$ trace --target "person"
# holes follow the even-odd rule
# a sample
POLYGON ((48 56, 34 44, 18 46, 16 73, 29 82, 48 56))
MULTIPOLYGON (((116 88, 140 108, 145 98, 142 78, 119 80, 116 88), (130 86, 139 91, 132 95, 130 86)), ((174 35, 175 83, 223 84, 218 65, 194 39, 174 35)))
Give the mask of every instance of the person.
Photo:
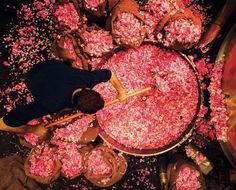
POLYGON ((22 133, 30 131, 29 127, 24 125, 32 119, 41 117, 45 115, 57 112, 65 108, 72 108, 74 107, 84 113, 91 114, 95 113, 104 107, 104 101, 99 93, 91 89, 99 83, 110 81, 116 90, 117 92, 117 97, 121 101, 126 99, 126 93, 114 72, 106 69, 103 69, 91 71, 74 68, 69 66, 58 60, 52 59, 53 60, 44 61, 37 64, 26 74, 26 85, 33 95, 34 101, 25 106, 19 106, 12 110, 5 116, 0 119, 0 130, 11 132, 22 133))

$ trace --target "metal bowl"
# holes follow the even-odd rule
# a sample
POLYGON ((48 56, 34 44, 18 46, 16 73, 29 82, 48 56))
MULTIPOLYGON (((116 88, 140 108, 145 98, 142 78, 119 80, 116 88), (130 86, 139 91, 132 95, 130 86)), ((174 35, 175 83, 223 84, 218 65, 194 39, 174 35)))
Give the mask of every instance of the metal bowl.
MULTIPOLYGON (((196 69, 193 62, 185 55, 182 53, 178 52, 181 56, 184 59, 188 62, 195 75, 198 86, 198 101, 196 111, 194 117, 193 117, 191 122, 185 131, 174 141, 173 141, 169 144, 160 148, 148 149, 142 149, 128 148, 118 142, 105 133, 105 132, 100 126, 99 129, 99 136, 107 143, 111 145, 116 149, 120 151, 131 155, 138 156, 150 156, 162 154, 169 151, 174 148, 178 146, 188 139, 192 134, 200 107, 202 100, 202 91, 200 83, 196 69)), ((148 44, 155 45, 157 45, 151 42, 144 42, 144 44, 148 44)), ((117 53, 120 49, 116 49, 113 53, 117 53)), ((113 54, 106 58, 106 60, 110 58, 113 54)))

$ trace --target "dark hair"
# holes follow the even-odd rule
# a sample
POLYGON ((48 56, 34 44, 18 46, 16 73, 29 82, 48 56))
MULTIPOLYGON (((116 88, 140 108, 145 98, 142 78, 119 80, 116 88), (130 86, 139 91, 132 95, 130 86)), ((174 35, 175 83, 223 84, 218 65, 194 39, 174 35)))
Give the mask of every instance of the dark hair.
POLYGON ((82 90, 74 94, 73 98, 73 102, 74 106, 80 110, 82 112, 88 114, 92 114, 96 113, 96 112, 104 107, 104 103, 105 103, 103 99, 99 93, 93 90, 87 89, 82 89, 82 90))

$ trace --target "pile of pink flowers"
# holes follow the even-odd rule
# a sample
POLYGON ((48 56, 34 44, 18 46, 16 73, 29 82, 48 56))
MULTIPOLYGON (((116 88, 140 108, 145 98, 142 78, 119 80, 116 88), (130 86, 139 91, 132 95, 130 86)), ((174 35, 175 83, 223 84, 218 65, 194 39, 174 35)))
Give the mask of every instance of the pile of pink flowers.
POLYGON ((211 78, 211 82, 208 88, 208 89, 210 93, 210 102, 211 114, 211 118, 210 122, 214 125, 216 132, 216 136, 218 140, 227 141, 227 134, 228 128, 227 124, 228 118, 227 110, 226 109, 225 96, 222 91, 222 74, 224 65, 224 61, 220 61, 215 64, 215 65, 213 69, 212 77, 211 78))
POLYGON ((196 190, 200 189, 201 185, 200 181, 199 180, 200 174, 198 170, 192 169, 187 166, 182 166, 182 167, 179 172, 176 181, 176 190, 196 190))
POLYGON ((112 172, 112 168, 103 160, 103 158, 101 150, 93 150, 89 155, 87 159, 88 159, 87 162, 88 167, 87 169, 91 171, 93 175, 103 175, 110 174, 112 172))
MULTIPOLYGON (((178 138, 187 128, 196 112, 198 97, 198 91, 196 79, 194 72, 190 68, 187 62, 181 58, 178 54, 173 51, 166 50, 150 45, 145 45, 135 49, 129 49, 118 53, 107 61, 103 67, 111 70, 116 73, 127 93, 130 93, 156 84, 156 88, 139 96, 130 98, 123 102, 105 108, 96 114, 97 119, 102 129, 112 138, 122 145, 132 148, 145 149, 159 148, 167 145, 178 138)), ((96 88, 103 96, 106 102, 116 98, 116 93, 109 83, 96 85, 96 88)))
POLYGON ((84 51, 85 52, 91 56, 98 57, 100 57, 106 53, 110 51, 114 48, 112 36, 110 35, 108 31, 101 29, 99 30, 95 30, 89 31, 85 30, 81 35, 84 41, 83 49, 84 51))
POLYGON ((26 141, 27 142, 34 146, 36 145, 39 140, 39 136, 33 133, 28 133, 24 134, 24 137, 26 141))
POLYGON ((53 175, 55 168, 55 162, 57 159, 55 156, 53 149, 48 146, 48 144, 44 143, 40 145, 38 145, 34 148, 32 153, 30 156, 29 160, 30 166, 29 170, 30 174, 37 176, 44 177, 49 177, 53 175))
POLYGON ((180 8, 176 1, 177 0, 148 0, 147 4, 142 8, 144 11, 149 13, 155 17, 156 19, 156 20, 160 21, 166 14, 170 14, 171 15, 177 12, 180 8))
POLYGON ((58 5, 58 6, 55 11, 54 14, 58 20, 60 24, 64 25, 72 30, 77 30, 79 25, 78 25, 80 21, 80 17, 77 12, 73 4, 74 3, 66 3, 62 5, 58 5))
POLYGON ((85 0, 85 4, 86 8, 96 11, 98 6, 105 2, 107 0, 85 0))
POLYGON ((88 128, 93 120, 93 115, 87 115, 79 119, 77 119, 69 124, 61 128, 56 129, 53 134, 53 136, 50 141, 51 143, 59 146, 65 142, 70 142, 77 143, 81 138, 83 134, 88 128))
POLYGON ((142 7, 140 12, 144 17, 145 27, 148 37, 152 39, 154 38, 153 33, 159 22, 166 14, 174 15, 180 8, 178 4, 177 5, 176 0, 149 0, 146 5, 142 7))
POLYGON ((61 162, 62 164, 61 173, 65 176, 69 178, 73 178, 78 176, 82 173, 83 165, 83 157, 79 150, 80 147, 74 143, 63 143, 65 144, 61 144, 58 149, 58 158, 61 162))
POLYGON ((201 35, 201 28, 194 24, 192 20, 183 18, 179 18, 181 19, 174 20, 169 22, 164 28, 164 36, 160 33, 157 34, 157 39, 161 42, 162 42, 164 46, 171 46, 175 45, 176 42, 178 42, 182 44, 190 44, 195 43, 200 39, 201 35))
POLYGON ((124 12, 119 14, 114 22, 113 35, 120 37, 116 39, 117 43, 120 44, 121 42, 125 42, 129 44, 136 44, 136 46, 139 46, 140 42, 142 42, 145 35, 144 27, 144 23, 133 14, 124 12))

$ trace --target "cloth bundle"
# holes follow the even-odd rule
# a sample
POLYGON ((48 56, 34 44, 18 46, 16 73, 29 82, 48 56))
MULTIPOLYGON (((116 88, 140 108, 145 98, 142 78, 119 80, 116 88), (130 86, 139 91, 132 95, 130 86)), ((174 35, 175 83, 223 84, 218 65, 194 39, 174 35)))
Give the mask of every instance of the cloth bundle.
POLYGON ((31 179, 26 176, 24 170, 23 164, 23 160, 18 156, 8 156, 10 157, 1 158, 0 161, 0 189, 3 190, 26 190, 24 189, 31 190, 41 190, 41 189, 34 180, 31 179))
MULTIPOLYGON (((85 161, 84 172, 84 176, 91 182, 95 185, 99 186, 100 187, 106 187, 110 186, 114 184, 121 179, 125 172, 127 168, 127 162, 125 158, 123 156, 116 153, 111 149, 102 145, 100 145, 93 149, 87 156, 87 157, 85 161), (101 152, 102 158, 106 165, 112 170, 107 173, 101 174, 94 174, 93 170, 94 168, 93 167, 89 165, 89 158, 93 153, 98 151, 98 152, 101 152)), ((105 170, 101 169, 103 170, 102 172, 105 170)))
POLYGON ((55 57, 60 58, 63 60, 74 60, 74 64, 71 66, 82 69, 83 65, 84 65, 88 64, 88 62, 85 55, 84 55, 77 42, 77 38, 70 34, 66 34, 64 35, 63 35, 58 39, 55 40, 51 48, 50 52, 51 56, 55 57))

